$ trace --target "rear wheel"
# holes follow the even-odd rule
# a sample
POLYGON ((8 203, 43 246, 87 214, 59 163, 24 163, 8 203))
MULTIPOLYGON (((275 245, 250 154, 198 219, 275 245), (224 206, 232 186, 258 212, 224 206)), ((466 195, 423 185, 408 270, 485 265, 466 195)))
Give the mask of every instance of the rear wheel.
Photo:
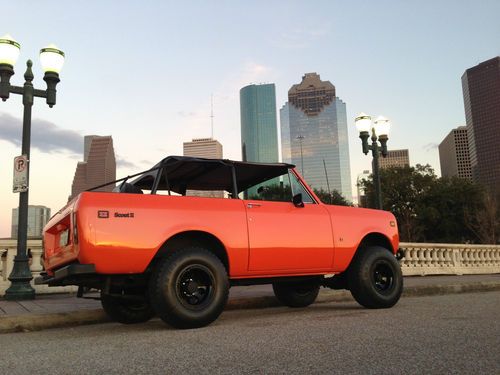
POLYGON ((168 324, 177 328, 195 328, 205 326, 216 320, 223 310, 227 302, 229 290, 229 284, 226 270, 222 263, 214 254, 203 248, 197 247, 192 247, 180 250, 161 260, 151 278, 150 285, 151 302, 161 319, 168 324))
POLYGON ((356 256, 350 268, 348 276, 349 286, 351 293, 357 302, 363 306, 369 308, 387 308, 391 307, 397 303, 401 295, 403 287, 403 279, 400 266, 395 257, 391 252, 384 248, 379 246, 369 246, 356 256))
POLYGON ((105 294, 101 291, 101 303, 104 310, 109 317, 114 321, 126 324, 142 323, 151 319, 154 315, 154 311, 151 307, 147 299, 143 299, 137 295, 137 299, 125 296, 121 297, 113 296, 105 294))
POLYGON ((318 295, 320 287, 319 283, 313 282, 291 282, 287 283, 283 282, 284 283, 273 283, 273 289, 274 293, 278 300, 283 304, 290 307, 304 307, 308 306, 314 302, 318 295))

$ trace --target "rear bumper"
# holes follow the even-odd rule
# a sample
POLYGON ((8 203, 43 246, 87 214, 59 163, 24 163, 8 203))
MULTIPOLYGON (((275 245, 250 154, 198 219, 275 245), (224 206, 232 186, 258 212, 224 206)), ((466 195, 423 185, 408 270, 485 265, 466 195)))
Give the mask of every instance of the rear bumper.
POLYGON ((55 271, 53 277, 46 274, 42 274, 34 280, 35 285, 43 285, 56 286, 78 284, 74 282, 83 277, 92 276, 96 274, 95 264, 70 264, 55 271))

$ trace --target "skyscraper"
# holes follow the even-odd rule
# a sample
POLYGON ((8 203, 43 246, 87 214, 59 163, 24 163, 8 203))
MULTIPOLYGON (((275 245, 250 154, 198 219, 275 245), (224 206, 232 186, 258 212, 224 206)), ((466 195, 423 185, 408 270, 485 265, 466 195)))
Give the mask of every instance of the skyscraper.
MULTIPOLYGON (((78 162, 74 177, 70 199, 76 196, 81 192, 93 187, 116 180, 116 163, 113 145, 113 140, 111 136, 102 136, 90 135, 84 137, 84 162, 78 162)), ((112 191, 115 185, 109 185, 96 191, 112 191)))
POLYGON ((346 104, 336 96, 335 86, 330 81, 322 81, 317 73, 306 73, 303 77, 301 83, 292 86, 288 93, 288 102, 281 108, 280 113, 282 152, 283 161, 295 164, 309 185, 316 189, 334 189, 341 193, 347 200, 352 200, 346 108, 346 104))
MULTIPOLYGON (((38 205, 28 205, 28 221, 27 238, 41 238, 42 236, 43 229, 45 225, 51 217, 51 209, 47 207, 38 205)), ((11 238, 16 239, 18 238, 18 208, 14 208, 12 211, 11 238)))
POLYGON ((409 149, 400 149, 398 150, 388 150, 386 157, 379 157, 379 164, 380 168, 401 167, 410 166, 409 157, 409 149))
POLYGON ((469 151, 468 139, 466 126, 461 126, 451 131, 443 140, 439 145, 439 154, 441 171, 441 175, 444 177, 458 176, 458 177, 471 180, 472 179, 472 175, 469 151))
POLYGON ((498 56, 466 70, 462 77, 462 84, 470 155, 473 180, 497 190, 500 185, 500 153, 497 140, 500 127, 500 57, 498 56))
POLYGON ((242 88, 240 92, 241 139, 242 155, 242 161, 261 162, 277 162, 279 159, 276 105, 275 84, 253 84, 242 88))
MULTIPOLYGON (((191 140, 193 141, 189 142, 183 142, 183 155, 185 156, 205 158, 214 159, 223 159, 223 149, 222 144, 215 140, 211 138, 199 138, 191 140)), ((220 191, 194 191, 188 190, 186 195, 193 196, 199 196, 217 198, 224 198, 224 192, 220 191)))

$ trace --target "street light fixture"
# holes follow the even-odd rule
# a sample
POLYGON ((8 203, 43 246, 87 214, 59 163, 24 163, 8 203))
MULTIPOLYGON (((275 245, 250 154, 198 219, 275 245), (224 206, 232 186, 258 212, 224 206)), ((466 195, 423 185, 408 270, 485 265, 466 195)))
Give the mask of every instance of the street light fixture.
POLYGON ((355 122, 360 138, 362 141, 362 149, 365 156, 371 149, 373 158, 372 163, 372 169, 375 191, 375 207, 382 210, 382 203, 381 188, 379 168, 379 154, 383 157, 387 157, 387 144, 391 123, 387 118, 380 116, 373 122, 371 116, 361 113, 355 118, 355 122), (372 144, 368 145, 368 139, 370 136, 371 131, 371 136, 372 144), (377 141, 381 142, 379 147, 379 145, 377 141))
POLYGON ((59 81, 59 74, 64 62, 64 53, 53 45, 40 49, 40 60, 45 74, 43 78, 47 85, 47 90, 34 89, 32 82, 34 78, 32 70, 32 61, 28 59, 26 71, 24 75, 25 81, 24 86, 15 86, 10 84, 10 79, 14 72, 14 66, 19 56, 20 46, 10 35, 6 35, 0 39, 0 97, 4 102, 9 98, 10 93, 22 95, 24 108, 22 142, 22 159, 26 164, 21 163, 25 184, 16 187, 15 192, 19 192, 18 236, 17 243, 17 251, 14 261, 14 266, 9 278, 11 285, 6 291, 5 298, 9 300, 35 299, 35 292, 30 283, 32 278, 27 251, 27 228, 28 206, 29 172, 31 128, 31 112, 35 97, 41 97, 46 99, 46 103, 51 107, 56 104, 56 87, 59 81))

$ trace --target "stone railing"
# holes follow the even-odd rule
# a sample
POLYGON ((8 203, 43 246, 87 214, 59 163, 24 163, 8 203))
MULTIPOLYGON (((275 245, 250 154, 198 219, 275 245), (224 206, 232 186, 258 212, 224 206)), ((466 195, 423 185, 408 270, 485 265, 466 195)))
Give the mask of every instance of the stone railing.
POLYGON ((481 245, 459 244, 414 243, 401 243, 400 248, 404 250, 405 255, 401 262, 403 274, 408 276, 413 275, 432 275, 447 274, 451 275, 474 274, 483 274, 500 273, 500 245, 481 245))
MULTIPOLYGON (((17 249, 17 241, 12 239, 2 239, 0 242, 0 296, 4 295, 6 290, 10 285, 8 278, 12 270, 17 249)), ((28 240, 27 245, 30 257, 30 267, 33 277, 33 278, 38 277, 43 268, 41 260, 42 252, 42 242, 39 238, 38 240, 28 240)), ((35 286, 32 280, 32 284, 35 289, 37 294, 56 293, 76 292, 76 287, 71 286, 65 287, 49 287, 45 285, 35 286)))
MULTIPOLYGON (((418 275, 440 275, 485 274, 500 273, 500 245, 484 245, 417 243, 401 243, 400 248, 404 250, 405 256, 401 261, 402 271, 405 276, 418 275)), ((14 257, 16 253, 16 240, 9 239, 0 241, 0 296, 4 295, 5 291, 10 285, 8 278, 12 270, 14 257)), ((30 255, 30 267, 34 278, 38 276, 43 269, 41 261, 42 249, 41 240, 29 240, 27 245, 30 255)), ((36 285, 35 289, 37 294, 50 293, 76 292, 76 287, 49 287, 36 285)))

